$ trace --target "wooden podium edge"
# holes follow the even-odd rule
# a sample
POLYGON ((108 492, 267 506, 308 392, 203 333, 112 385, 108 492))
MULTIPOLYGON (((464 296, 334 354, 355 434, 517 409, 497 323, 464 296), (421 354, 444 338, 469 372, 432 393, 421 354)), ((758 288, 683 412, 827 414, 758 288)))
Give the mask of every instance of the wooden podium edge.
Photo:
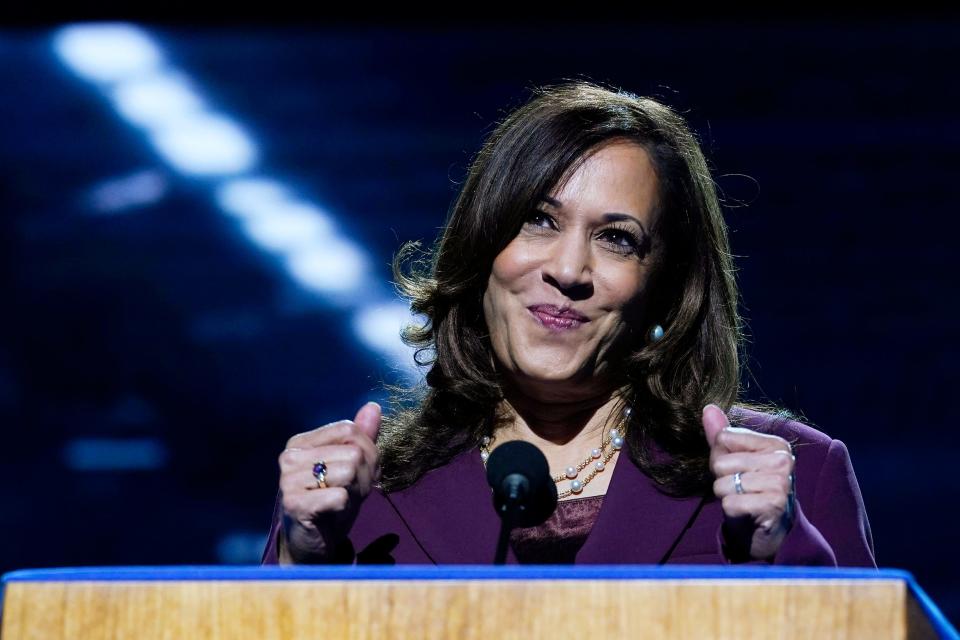
POLYGON ((247 581, 324 580, 491 580, 551 580, 576 578, 586 580, 620 580, 627 579, 656 580, 792 580, 901 580, 907 587, 908 637, 960 640, 960 635, 922 588, 910 572, 898 569, 873 569, 785 567, 739 567, 704 565, 696 566, 593 565, 587 566, 552 565, 501 566, 453 565, 434 566, 402 565, 398 566, 298 567, 254 566, 158 566, 27 569, 9 572, 0 577, 0 630, 2 626, 7 583, 66 581, 200 581, 222 580, 247 581))
POLYGON ((426 580, 450 577, 468 580, 506 580, 607 579, 701 579, 714 580, 767 579, 824 579, 863 580, 890 579, 915 582, 911 573, 900 569, 882 569, 739 565, 390 565, 300 565, 296 566, 258 565, 237 566, 227 565, 146 565, 138 566, 65 567, 15 570, 2 575, 2 582, 27 581, 116 580, 283 580, 296 579, 361 580, 381 579, 400 580, 426 580))

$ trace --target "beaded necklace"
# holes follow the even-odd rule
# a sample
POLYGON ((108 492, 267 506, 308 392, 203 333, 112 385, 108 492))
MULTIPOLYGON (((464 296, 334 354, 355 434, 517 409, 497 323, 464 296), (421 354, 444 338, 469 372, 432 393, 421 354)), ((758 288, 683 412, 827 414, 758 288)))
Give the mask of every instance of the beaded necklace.
MULTIPOLYGON (((562 473, 552 476, 553 481, 558 484, 568 480, 570 481, 568 488, 558 492, 558 499, 562 499, 575 494, 580 494, 584 488, 594 477, 605 469, 607 464, 617 452, 623 447, 624 441, 623 437, 626 431, 626 425, 632 409, 628 406, 624 410, 624 415, 619 428, 612 428, 604 439, 600 448, 595 448, 591 450, 590 456, 575 466, 568 466, 562 473), (592 466, 591 470, 584 478, 578 478, 579 473, 588 466, 592 466)), ((493 436, 484 436, 480 443, 481 458, 485 467, 490 453, 489 447, 494 441, 493 436)))

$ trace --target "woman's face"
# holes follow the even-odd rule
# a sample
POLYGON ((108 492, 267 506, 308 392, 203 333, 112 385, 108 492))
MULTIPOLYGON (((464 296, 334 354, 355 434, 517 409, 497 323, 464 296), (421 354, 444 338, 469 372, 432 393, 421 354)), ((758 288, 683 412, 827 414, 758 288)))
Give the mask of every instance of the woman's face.
POLYGON ((656 175, 646 150, 634 143, 619 141, 606 144, 581 164, 559 191, 550 191, 507 247, 495 258, 483 300, 484 315, 499 368, 520 389, 546 398, 571 400, 599 392, 610 383, 604 379, 632 339, 630 326, 641 339, 645 332, 638 324, 656 250, 656 238, 649 237, 655 226, 656 175))

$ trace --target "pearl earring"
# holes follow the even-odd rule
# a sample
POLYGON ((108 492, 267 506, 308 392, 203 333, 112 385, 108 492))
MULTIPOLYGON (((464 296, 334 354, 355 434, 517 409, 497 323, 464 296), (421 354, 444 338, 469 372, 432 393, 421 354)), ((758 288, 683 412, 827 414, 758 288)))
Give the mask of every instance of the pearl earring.
POLYGON ((650 343, 655 343, 662 339, 664 335, 663 327, 659 324, 655 324, 648 334, 648 339, 650 343))

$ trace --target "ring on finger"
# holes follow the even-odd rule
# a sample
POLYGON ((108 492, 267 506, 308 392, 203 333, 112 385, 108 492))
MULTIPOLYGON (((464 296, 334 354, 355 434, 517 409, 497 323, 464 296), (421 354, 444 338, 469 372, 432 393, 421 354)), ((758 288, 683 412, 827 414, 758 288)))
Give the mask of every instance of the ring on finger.
POLYGON ((316 487, 307 487, 310 489, 315 489, 313 488, 322 489, 327 488, 326 478, 327 470, 327 464, 322 460, 317 460, 314 464, 312 470, 313 475, 317 482, 316 487))
POLYGON ((742 481, 741 477, 742 473, 738 471, 735 473, 733 478, 735 491, 738 494, 744 494, 745 492, 742 485, 742 481))

